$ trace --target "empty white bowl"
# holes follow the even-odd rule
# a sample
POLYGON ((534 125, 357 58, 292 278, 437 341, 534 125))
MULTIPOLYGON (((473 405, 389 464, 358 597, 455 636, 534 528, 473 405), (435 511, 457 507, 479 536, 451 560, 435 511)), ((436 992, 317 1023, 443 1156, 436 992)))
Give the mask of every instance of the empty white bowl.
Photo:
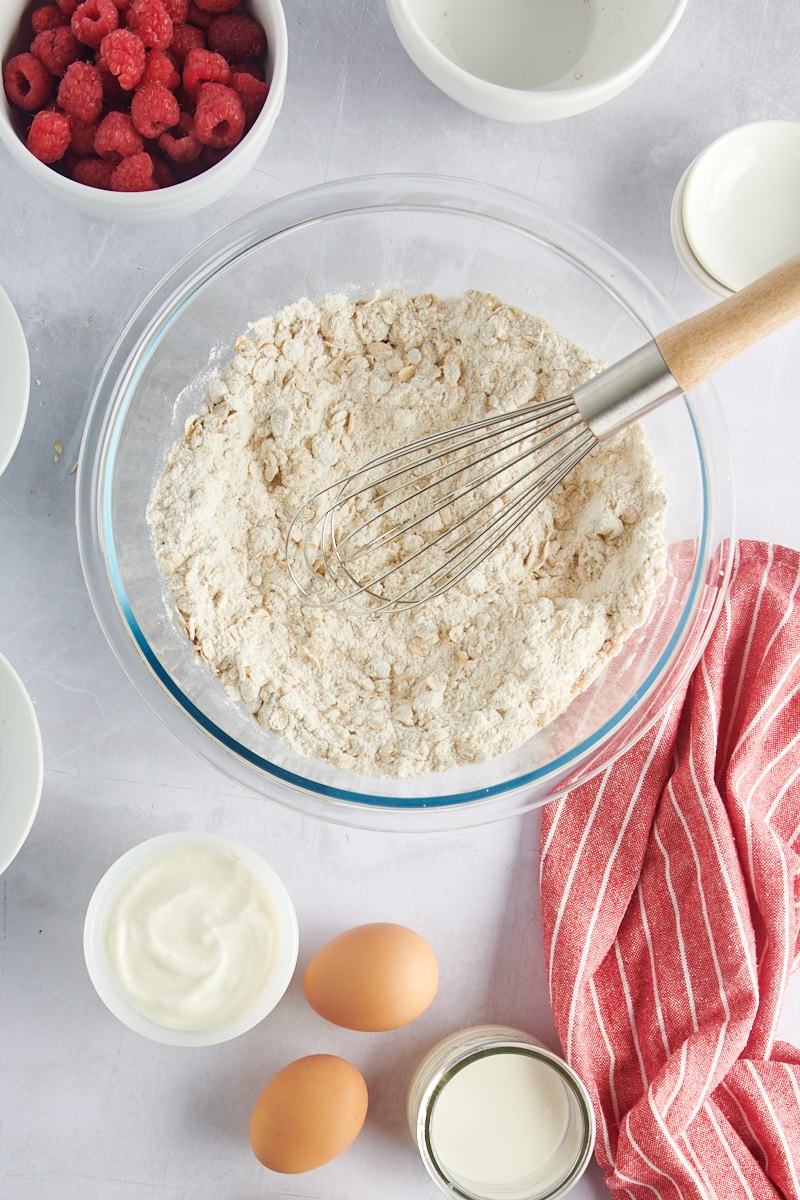
MULTIPOLYGON (((0 139, 12 157, 52 195, 93 217, 126 222, 150 222, 186 216, 215 202, 232 190, 255 164, 263 152, 283 103, 286 82, 288 51, 286 22, 280 0, 250 0, 250 12, 263 26, 268 44, 266 75, 270 90, 261 112, 239 143, 220 161, 193 178, 152 191, 126 193, 94 188, 77 182, 38 160, 27 148, 20 134, 24 116, 9 104, 4 89, 0 86, 0 139)), ((29 11, 27 5, 7 3, 0 5, 0 56, 5 63, 11 52, 18 53, 23 47, 17 32, 21 14, 29 11)))
POLYGON ((780 120, 756 122, 735 128, 712 143, 695 160, 686 174, 681 201, 681 218, 687 242, 701 269, 727 291, 736 291, 800 251, 800 123, 780 120))
POLYGON ((388 13, 403 47, 422 72, 449 97, 472 111, 491 118, 515 122, 539 122, 576 115, 608 101, 629 86, 651 65, 674 31, 686 6, 686 0, 648 0, 647 4, 630 0, 608 0, 603 4, 577 0, 397 0, 386 0, 388 13))
POLYGON ((3 395, 0 404, 0 475, 5 470, 18 444, 24 425, 28 408, 30 385, 30 365, 27 344, 19 318, 7 294, 0 287, 0 361, 3 366, 3 395))

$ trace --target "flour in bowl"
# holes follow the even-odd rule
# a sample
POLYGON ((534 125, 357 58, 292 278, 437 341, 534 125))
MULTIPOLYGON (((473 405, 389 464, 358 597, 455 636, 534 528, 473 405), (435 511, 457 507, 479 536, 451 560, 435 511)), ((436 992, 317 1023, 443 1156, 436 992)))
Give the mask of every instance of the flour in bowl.
POLYGON ((297 751, 367 775, 403 778, 490 758, 516 748, 553 719, 594 679, 631 631, 645 620, 665 571, 664 482, 638 425, 596 448, 486 563, 445 594, 409 612, 361 617, 304 605, 289 576, 284 555, 285 532, 299 505, 312 493, 380 453, 451 425, 565 393, 597 372, 599 364, 540 319, 475 290, 450 299, 395 292, 364 301, 331 295, 315 304, 305 299, 258 323, 237 340, 231 362, 211 381, 205 401, 171 451, 148 510, 155 550, 180 622, 198 655, 261 725, 297 751))

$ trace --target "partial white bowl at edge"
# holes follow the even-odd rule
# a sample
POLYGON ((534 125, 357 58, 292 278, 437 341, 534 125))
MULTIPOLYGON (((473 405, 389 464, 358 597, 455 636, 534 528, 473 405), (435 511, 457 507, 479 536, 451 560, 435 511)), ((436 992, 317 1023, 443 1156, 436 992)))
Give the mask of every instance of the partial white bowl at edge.
POLYGON ((27 839, 39 807, 43 781, 43 754, 40 730, 33 704, 18 674, 5 657, 0 654, 0 874, 10 865, 27 839))
POLYGON ((30 365, 27 344, 18 316, 6 292, 0 286, 0 361, 2 365, 3 385, 2 402, 0 406, 0 476, 8 465, 18 444, 24 425, 28 409, 30 385, 30 365))

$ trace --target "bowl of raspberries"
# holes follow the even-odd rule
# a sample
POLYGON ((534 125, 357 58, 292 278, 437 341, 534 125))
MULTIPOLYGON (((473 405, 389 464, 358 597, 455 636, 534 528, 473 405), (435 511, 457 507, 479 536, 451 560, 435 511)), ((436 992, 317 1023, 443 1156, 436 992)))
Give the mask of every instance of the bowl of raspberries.
POLYGON ((11 155, 47 189, 92 216, 124 221, 162 220, 185 215, 216 201, 234 187, 261 156, 281 107, 285 88, 288 53, 286 23, 280 0, 34 0, 22 8, 0 4, 0 47, 4 85, 0 97, 0 138, 11 155))

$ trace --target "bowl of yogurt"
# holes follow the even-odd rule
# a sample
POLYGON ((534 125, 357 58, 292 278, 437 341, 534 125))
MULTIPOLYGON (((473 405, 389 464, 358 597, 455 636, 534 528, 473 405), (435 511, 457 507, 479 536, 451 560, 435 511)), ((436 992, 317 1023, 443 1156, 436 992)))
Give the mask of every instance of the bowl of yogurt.
POLYGON ((199 832, 173 832, 138 843, 114 862, 99 881, 87 909, 84 928, 84 955, 89 976, 99 996, 110 1012, 135 1032, 162 1043, 189 1046, 213 1045, 246 1033, 270 1013, 286 991, 296 967, 299 940, 296 912, 287 888, 269 864, 249 847, 220 836, 199 832))

